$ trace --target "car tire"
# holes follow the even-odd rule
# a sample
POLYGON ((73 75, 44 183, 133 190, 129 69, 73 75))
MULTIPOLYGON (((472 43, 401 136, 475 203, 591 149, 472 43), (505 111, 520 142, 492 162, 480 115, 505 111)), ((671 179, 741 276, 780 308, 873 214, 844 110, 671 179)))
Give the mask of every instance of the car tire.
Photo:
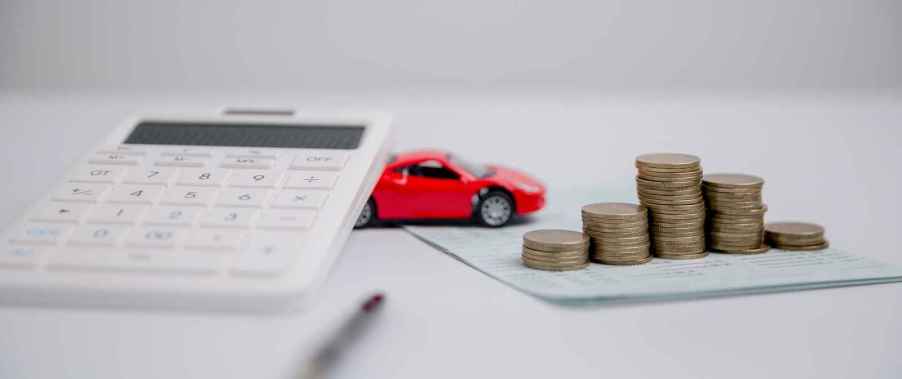
POLYGON ((377 220, 376 213, 376 205, 373 199, 371 197, 364 206, 360 214, 355 222, 354 228, 356 229, 371 226, 375 224, 377 220))
POLYGON ((512 199, 507 193, 497 190, 491 190, 482 196, 475 211, 475 217, 479 224, 490 227, 500 227, 505 225, 514 217, 514 204, 512 199))

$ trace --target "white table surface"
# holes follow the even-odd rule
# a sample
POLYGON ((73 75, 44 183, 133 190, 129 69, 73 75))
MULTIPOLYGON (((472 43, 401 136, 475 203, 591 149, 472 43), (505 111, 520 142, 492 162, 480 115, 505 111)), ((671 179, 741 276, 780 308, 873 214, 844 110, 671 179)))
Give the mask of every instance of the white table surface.
MULTIPOLYGON (((316 305, 305 313, 269 316, 90 309, 0 307, 0 378, 283 378, 364 295, 375 289, 386 290, 389 299, 377 325, 349 352, 335 377, 437 378, 490 377, 500 378, 629 377, 706 378, 816 377, 820 378, 899 377, 902 367, 902 285, 895 284, 679 302, 578 309, 556 307, 525 296, 431 248, 395 227, 354 232, 316 305)), ((370 108, 392 110, 396 115, 397 148, 431 147, 447 148, 474 159, 523 167, 554 186, 581 185, 630 188, 633 173, 632 160, 638 153, 667 150, 700 154, 706 171, 742 171, 763 175, 770 220, 793 218, 817 221, 826 226, 833 245, 863 255, 902 265, 900 254, 902 98, 899 94, 867 95, 702 95, 610 96, 539 92, 531 94, 495 94, 485 95, 412 93, 336 95, 290 94, 147 94, 7 94, 0 97, 0 139, 5 153, 0 172, 7 184, 0 188, 0 222, 9 223, 56 181, 67 165, 131 113, 164 110, 213 110, 221 105, 300 104, 308 108, 370 108)))

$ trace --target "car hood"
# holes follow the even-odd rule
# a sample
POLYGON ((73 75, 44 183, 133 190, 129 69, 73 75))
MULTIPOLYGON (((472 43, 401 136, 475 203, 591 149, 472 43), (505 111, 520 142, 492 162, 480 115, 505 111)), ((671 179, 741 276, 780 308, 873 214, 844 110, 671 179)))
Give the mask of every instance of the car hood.
POLYGON ((515 188, 519 185, 525 185, 539 188, 541 192, 545 192, 545 185, 540 181, 521 171, 503 166, 489 165, 489 167, 494 174, 485 179, 493 180, 498 182, 515 188))

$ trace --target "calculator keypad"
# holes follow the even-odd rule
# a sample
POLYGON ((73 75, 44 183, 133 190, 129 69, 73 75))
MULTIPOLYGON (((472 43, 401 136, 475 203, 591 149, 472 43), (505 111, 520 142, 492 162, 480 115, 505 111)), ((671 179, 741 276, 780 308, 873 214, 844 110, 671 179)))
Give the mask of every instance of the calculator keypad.
POLYGON ((121 145, 103 148, 87 157, 82 165, 76 167, 46 202, 39 205, 9 237, 10 245, 0 253, 0 267, 28 268, 45 263, 48 270, 118 270, 249 276, 273 276, 286 271, 299 255, 305 232, 311 229, 351 157, 346 151, 314 150, 280 151, 261 149, 214 149, 154 147, 121 145))

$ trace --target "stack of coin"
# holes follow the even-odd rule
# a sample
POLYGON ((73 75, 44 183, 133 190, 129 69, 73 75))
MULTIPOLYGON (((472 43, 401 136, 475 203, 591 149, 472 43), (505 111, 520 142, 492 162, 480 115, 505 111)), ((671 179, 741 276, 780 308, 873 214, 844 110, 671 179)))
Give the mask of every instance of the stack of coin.
POLYGON ((642 205, 648 208, 651 223, 650 230, 655 256, 673 259, 692 259, 707 256, 705 241, 704 227, 705 219, 705 206, 701 190, 702 170, 699 157, 686 154, 666 153, 643 154, 636 158, 635 164, 638 170, 636 179, 638 196, 642 205))
POLYGON ((768 223, 765 227, 765 240, 771 246, 778 249, 787 250, 820 250, 829 247, 829 243, 825 238, 825 231, 823 227, 816 224, 797 222, 778 222, 776 223, 768 223))
POLYGON ((588 266, 588 252, 589 240, 587 236, 580 232, 575 231, 552 229, 543 229, 527 232, 523 237, 522 260, 526 266, 535 269, 550 271, 566 271, 582 269, 588 266))
POLYGON ((764 225, 764 214, 768 208, 762 202, 762 191, 764 180, 756 176, 740 174, 710 174, 703 177, 703 189, 708 209, 708 222, 707 227, 709 248, 723 253, 754 254, 766 252, 768 248, 763 239, 764 225))
POLYGON ((645 263, 651 260, 647 210, 644 206, 630 203, 596 203, 582 207, 583 228, 585 233, 589 235, 591 242, 591 256, 592 260, 600 263, 616 265, 632 265, 645 263))

